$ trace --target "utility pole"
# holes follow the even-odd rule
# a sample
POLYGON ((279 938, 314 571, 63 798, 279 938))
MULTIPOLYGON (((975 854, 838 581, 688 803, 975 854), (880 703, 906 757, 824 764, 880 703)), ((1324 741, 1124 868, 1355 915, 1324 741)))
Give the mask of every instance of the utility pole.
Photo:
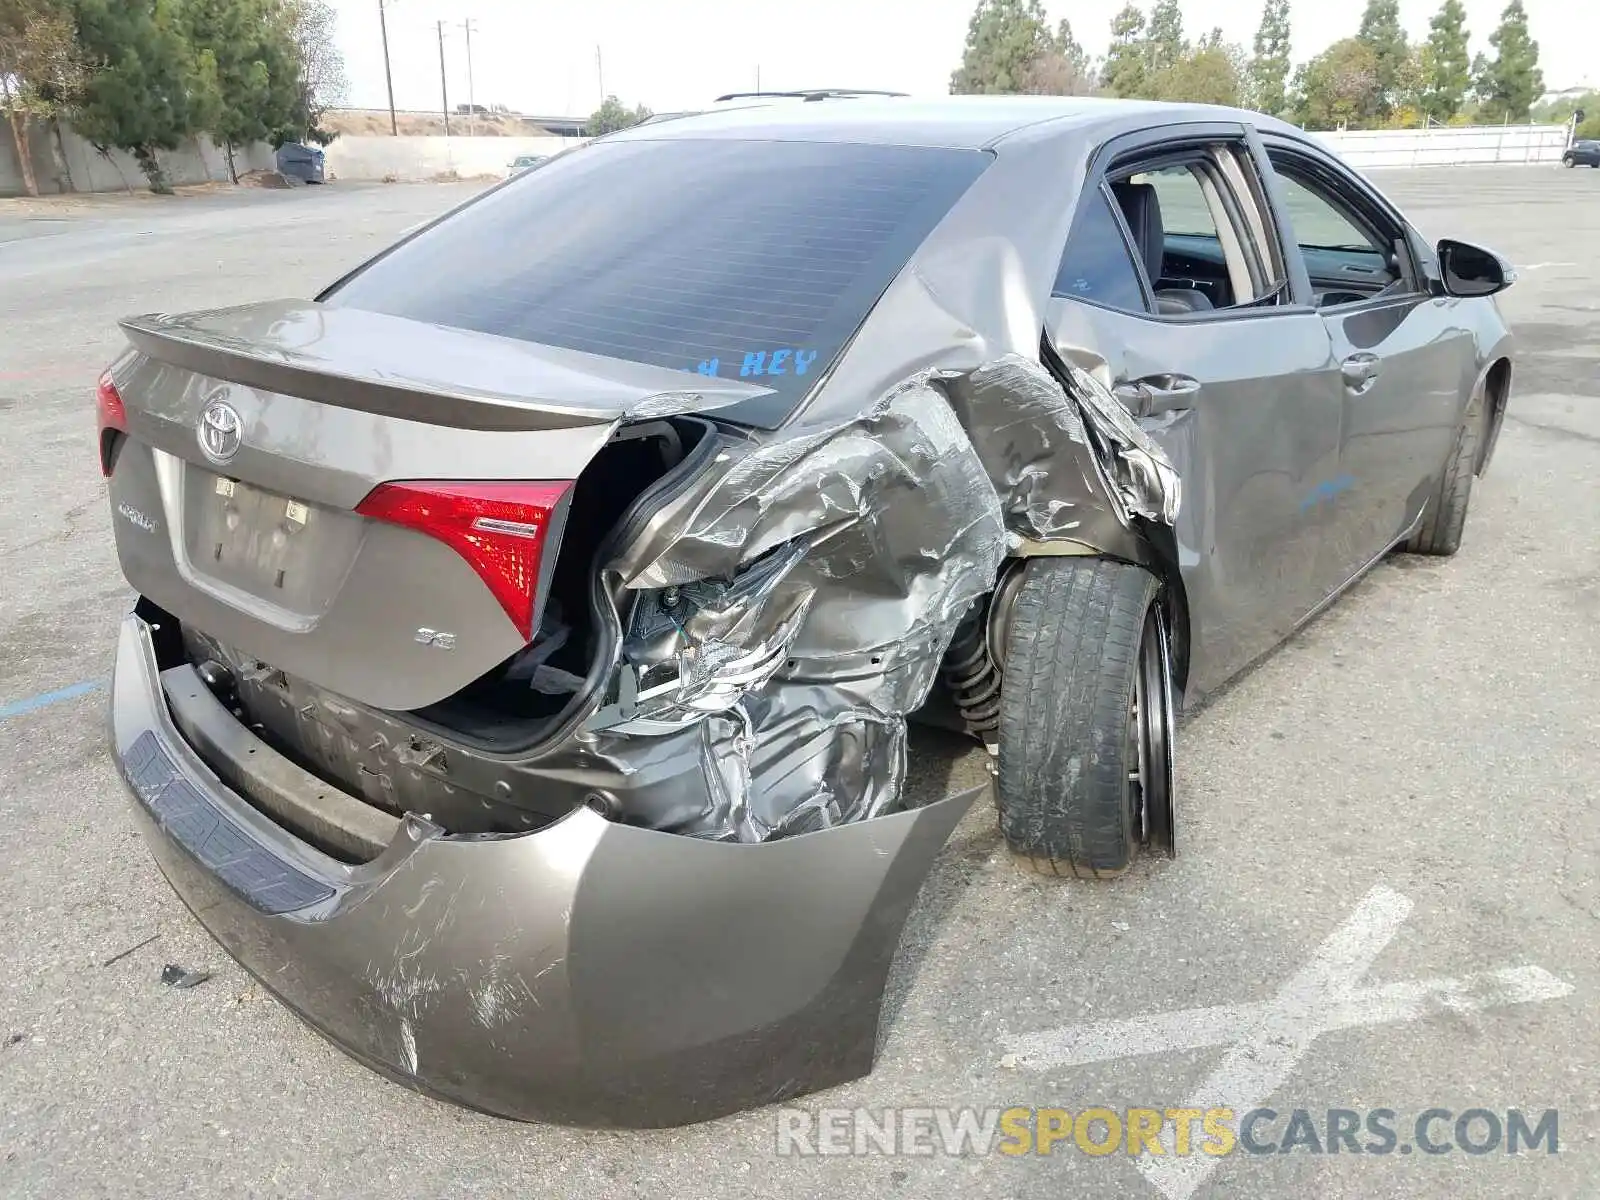
POLYGON ((389 109, 391 118, 391 134, 398 137, 397 121, 394 101, 388 42, 387 37, 385 10, 386 6, 394 0, 378 0, 379 11, 389 109))
POLYGON ((471 37, 474 28, 475 22, 471 17, 459 23, 465 32, 469 90, 468 115, 468 133, 470 137, 475 133, 476 111, 472 64, 471 37))
POLYGON ((439 48, 442 112, 444 124, 444 133, 447 139, 450 135, 449 111, 445 55, 444 48, 444 29, 445 23, 443 19, 436 21, 439 48))
POLYGON ((600 96, 600 104, 603 106, 606 96, 603 73, 603 68, 601 52, 601 47, 597 43, 596 50, 596 59, 597 73, 600 96))
POLYGON ((755 70, 755 89, 757 93, 761 93, 761 69, 759 64, 757 64, 755 70))

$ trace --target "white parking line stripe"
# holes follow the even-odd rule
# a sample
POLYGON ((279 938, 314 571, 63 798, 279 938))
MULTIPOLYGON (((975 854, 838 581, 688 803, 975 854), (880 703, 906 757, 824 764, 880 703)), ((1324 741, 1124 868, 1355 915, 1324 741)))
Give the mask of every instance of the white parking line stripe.
POLYGON ((1325 1031, 1402 1021, 1449 1013, 1461 1013, 1516 1004, 1558 999, 1572 993, 1573 986, 1537 966, 1524 966, 1477 973, 1457 979, 1447 978, 1401 982, 1355 991, 1331 1009, 1322 1022, 1325 1031))
MULTIPOLYGON (((1283 986, 1275 1001, 1239 1032, 1239 1039, 1188 1103, 1201 1109, 1223 1107, 1242 1112, 1259 1105, 1282 1085, 1319 1033, 1325 1013, 1349 993, 1384 947, 1392 940, 1412 908, 1410 899, 1382 885, 1372 888, 1348 919, 1321 944, 1309 963, 1283 986)), ((1187 1200, 1218 1160, 1206 1155, 1156 1158, 1146 1155, 1137 1160, 1138 1169, 1170 1200, 1187 1200)), ((1167 1147, 1175 1144, 1175 1127, 1168 1121, 1162 1140, 1167 1147)))
MULTIPOLYGON (((1021 1069, 1040 1070, 1152 1054, 1228 1045, 1239 1039, 1241 1029, 1254 1027, 1265 1018, 1268 1003, 1183 1010, 1134 1019, 1085 1023, 1013 1038, 1007 1042, 1012 1064, 1021 1069)), ((1371 988, 1358 988, 1335 1004, 1321 1020, 1321 1032, 1410 1020, 1443 1013, 1458 1013, 1521 1003, 1558 999, 1571 993, 1573 986, 1535 965, 1475 973, 1461 977, 1399 982, 1371 988)))
MULTIPOLYGON (((1571 985, 1537 966, 1503 968, 1460 977, 1398 982, 1374 987, 1358 987, 1362 977, 1411 912, 1411 900, 1380 885, 1367 893, 1347 920, 1319 946, 1309 963, 1286 983, 1272 1001, 1192 1009, 1127 1020, 1086 1023, 1009 1039, 1005 1065, 1037 1070, 1150 1054, 1228 1045, 1224 1059, 1184 1106, 1194 1109, 1228 1108, 1238 1115, 1259 1106, 1279 1088, 1322 1032, 1560 998, 1573 992, 1571 985)), ((1187 1200, 1219 1160, 1206 1154, 1175 1158, 1176 1128, 1168 1120, 1159 1139, 1167 1155, 1142 1154, 1135 1165, 1168 1200, 1187 1200)))

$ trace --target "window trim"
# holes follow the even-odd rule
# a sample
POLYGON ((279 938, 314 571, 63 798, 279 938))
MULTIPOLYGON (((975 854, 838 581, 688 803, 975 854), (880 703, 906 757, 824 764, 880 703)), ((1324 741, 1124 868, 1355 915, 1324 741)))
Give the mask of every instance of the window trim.
MULTIPOLYGON (((1105 187, 1107 179, 1132 164, 1146 164, 1189 151, 1203 152, 1221 142, 1235 147, 1250 165, 1247 180, 1253 178, 1259 191, 1248 198, 1256 205, 1264 224, 1279 241, 1278 250, 1289 286, 1280 303, 1206 310, 1183 314, 1164 314, 1154 311, 1154 294, 1147 296, 1150 311, 1136 312, 1077 297, 1052 297, 1087 305, 1132 318, 1165 324, 1206 324, 1218 321, 1250 321, 1317 311, 1297 284, 1299 278, 1293 273, 1282 245, 1282 234, 1267 175, 1262 168, 1265 157, 1255 128, 1238 122, 1205 122, 1150 126, 1110 138, 1092 151, 1077 204, 1093 188, 1105 187)), ((1131 247, 1131 236, 1114 201, 1112 208, 1126 245, 1131 247)), ((1146 274, 1138 253, 1130 254, 1141 278, 1146 274)))
POLYGON ((1248 212, 1242 214, 1251 234, 1255 238, 1259 261, 1264 269, 1263 287, 1281 286, 1289 277, 1287 258, 1282 236, 1257 162, 1247 139, 1243 154, 1219 155, 1219 167, 1226 176, 1231 168, 1239 174, 1238 180, 1231 180, 1237 193, 1240 184, 1248 192, 1252 203, 1248 212))
MULTIPOLYGON (((1317 194, 1354 226, 1365 231, 1377 246, 1383 239, 1377 225, 1383 222, 1396 232, 1390 249, 1400 256, 1400 280, 1406 283, 1406 290, 1375 295, 1337 305, 1315 308, 1322 313, 1342 314, 1401 301, 1412 302, 1431 295, 1424 266, 1417 253, 1411 228, 1403 216, 1365 181, 1320 149, 1303 142, 1277 135, 1262 138, 1267 162, 1278 185, 1273 199, 1280 231, 1294 229, 1281 182, 1290 181, 1317 194), (1291 169, 1282 172, 1274 156, 1290 159, 1291 169), (1309 184, 1302 175, 1309 175, 1314 182, 1309 184)), ((1304 254, 1297 239, 1294 243, 1309 287, 1310 281, 1304 262, 1304 254)))

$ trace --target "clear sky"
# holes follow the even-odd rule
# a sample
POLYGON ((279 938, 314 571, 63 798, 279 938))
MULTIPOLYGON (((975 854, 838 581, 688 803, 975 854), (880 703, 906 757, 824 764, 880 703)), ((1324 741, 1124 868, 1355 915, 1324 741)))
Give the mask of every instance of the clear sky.
MULTIPOLYGON (((405 109, 437 109, 441 95, 436 21, 446 21, 445 50, 452 106, 467 99, 466 50, 461 21, 473 17, 472 54, 475 100, 541 115, 584 115, 596 108, 601 93, 595 48, 599 45, 605 90, 660 111, 694 106, 725 92, 761 87, 767 90, 824 86, 880 88, 917 94, 944 93, 961 51, 973 0, 541 0, 385 0, 396 105, 405 109)), ((1593 0, 1524 0, 1549 90, 1600 81, 1600 4, 1593 0)), ((354 107, 386 106, 378 0, 328 0, 336 8, 354 107)), ((1364 0, 1292 0, 1293 53, 1297 62, 1356 32, 1364 0)), ((1184 16, 1191 37, 1220 25, 1227 39, 1249 44, 1259 20, 1262 0, 1185 0, 1184 16)), ((1052 22, 1067 16, 1078 38, 1093 55, 1105 52, 1111 17, 1123 0, 1045 0, 1052 22)), ((1484 51, 1504 0, 1465 0, 1473 52, 1484 51)), ((1402 19, 1412 39, 1422 38, 1439 0, 1401 0, 1402 19)))

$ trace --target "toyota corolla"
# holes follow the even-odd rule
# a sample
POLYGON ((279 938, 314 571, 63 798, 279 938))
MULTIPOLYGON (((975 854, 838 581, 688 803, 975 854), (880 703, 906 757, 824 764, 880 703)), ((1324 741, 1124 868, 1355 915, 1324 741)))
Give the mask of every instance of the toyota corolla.
POLYGON ((317 296, 124 321, 129 346, 99 382, 100 447, 122 568, 140 598, 120 631, 113 702, 114 749, 157 862, 201 922, 285 1003, 355 1056, 419 1088, 506 1116, 599 1124, 684 1123, 836 1083, 870 1070, 885 976, 909 905, 971 793, 914 808, 903 793, 908 718, 943 724, 990 748, 1000 831, 1020 861, 1051 873, 1115 877, 1143 850, 1172 851, 1174 719, 1304 623, 1387 552, 1451 555, 1460 543, 1473 483, 1491 457, 1511 384, 1511 342, 1493 298, 1513 272, 1487 249, 1423 238, 1380 193, 1300 130, 1258 114, 1215 108, 1047 98, 825 99, 663 120, 562 154, 412 233, 317 296))

